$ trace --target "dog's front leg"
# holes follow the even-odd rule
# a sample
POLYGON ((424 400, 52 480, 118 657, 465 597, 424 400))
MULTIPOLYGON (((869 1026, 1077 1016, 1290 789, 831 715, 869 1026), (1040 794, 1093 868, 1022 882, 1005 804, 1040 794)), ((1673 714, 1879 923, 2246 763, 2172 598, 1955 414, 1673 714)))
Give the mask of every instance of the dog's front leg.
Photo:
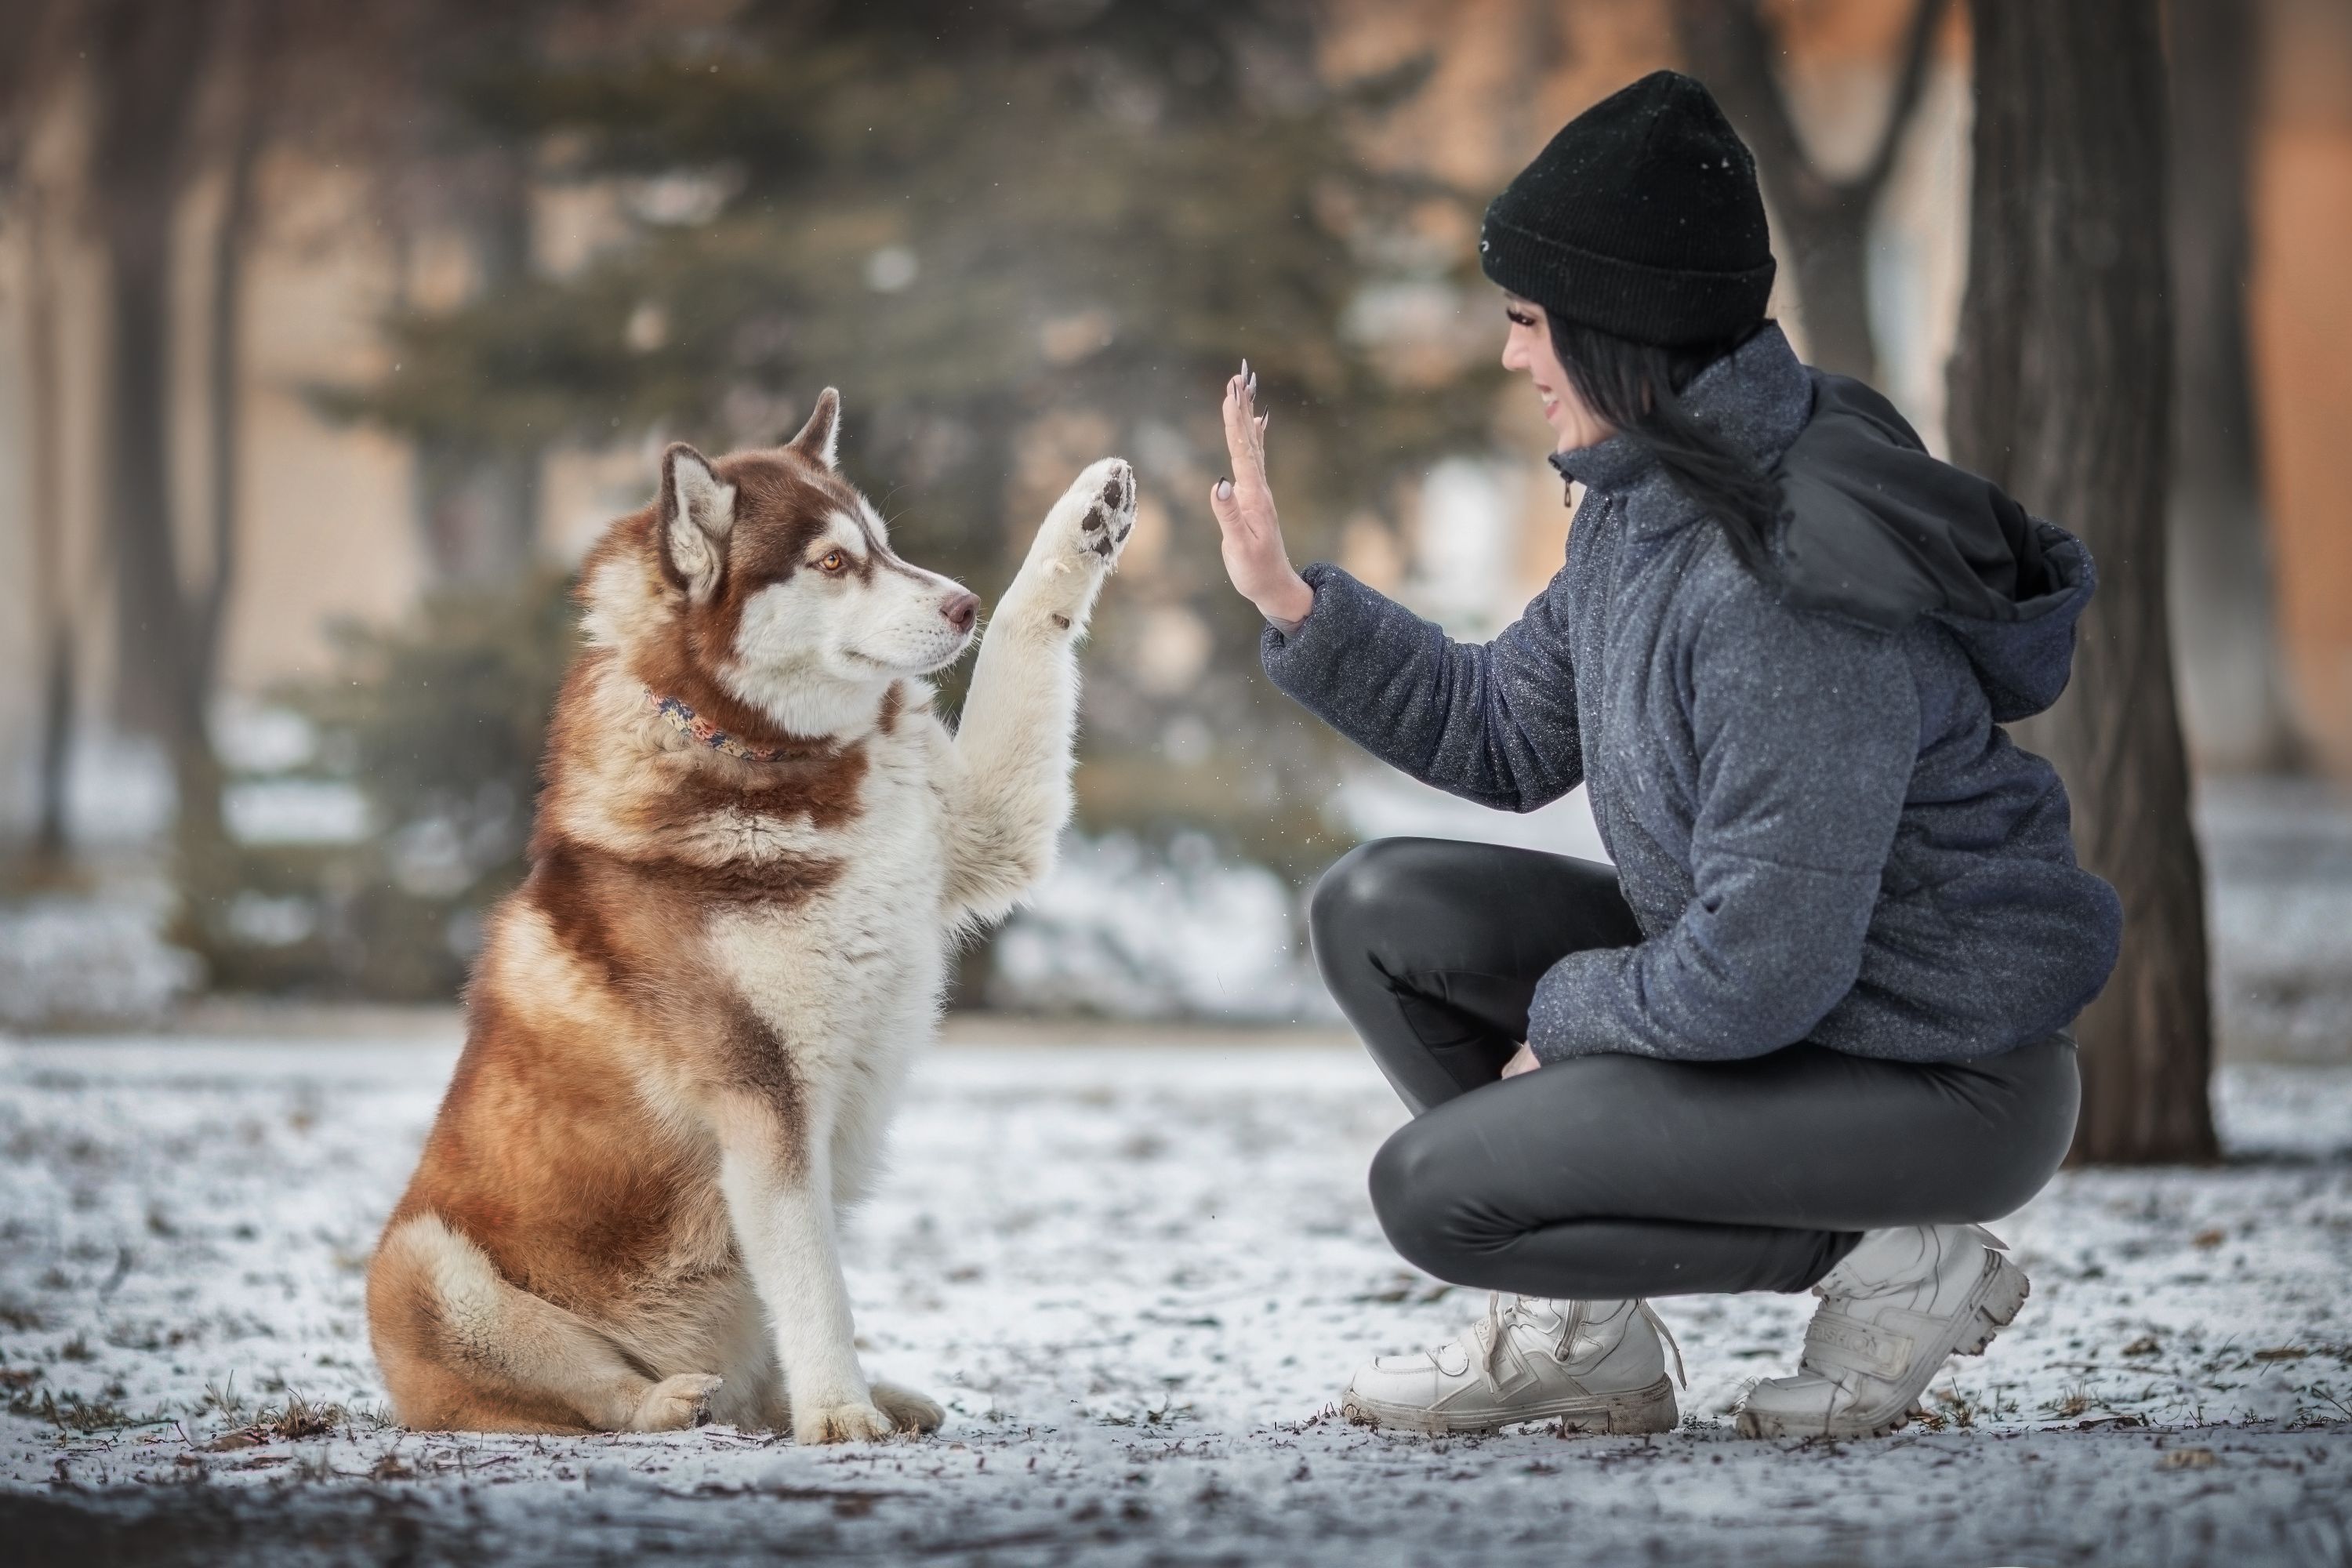
POLYGON ((1133 470, 1123 459, 1107 458, 1087 468, 1045 519, 1020 571, 988 624, 956 736, 953 770, 945 795, 948 848, 947 901, 952 918, 998 918, 1049 868, 1057 835, 1072 811, 1070 779, 1078 685, 1075 652, 1105 577, 1112 571, 1133 524, 1137 497, 1133 470))
POLYGON ((877 1406, 856 1358, 851 1309, 840 1263, 831 1166, 829 1121, 823 1108, 803 1104, 790 1120, 764 1103, 731 1105, 720 1119, 720 1184, 737 1243, 773 1332, 797 1442, 810 1444, 873 1439, 891 1434, 894 1424, 877 1406))

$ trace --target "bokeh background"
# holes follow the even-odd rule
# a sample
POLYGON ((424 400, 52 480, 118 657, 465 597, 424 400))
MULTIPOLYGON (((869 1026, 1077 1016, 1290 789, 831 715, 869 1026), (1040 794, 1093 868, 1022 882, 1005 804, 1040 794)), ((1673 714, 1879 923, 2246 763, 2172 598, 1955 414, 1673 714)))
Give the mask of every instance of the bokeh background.
MULTIPOLYGON (((1599 855, 1580 799, 1519 819, 1480 812, 1370 766, 1286 704, 1256 672, 1254 614, 1224 586, 1202 495, 1223 466, 1214 408, 1223 377, 1246 354, 1273 408, 1274 477, 1297 554, 1334 559, 1465 637, 1491 635, 1557 570, 1570 524, 1532 399, 1499 372, 1500 303, 1474 264, 1479 209, 1566 118, 1647 69, 1675 65, 1708 79, 1759 153, 1783 265, 1774 311, 1813 361, 1874 379, 1939 451, 1969 268, 1975 91, 1969 7, 1934 0, 989 0, 977 5, 691 0, 5 1, 0 57, 0 1027, 105 1028, 271 1004, 448 1005, 488 906, 519 878, 544 712, 573 638, 566 577, 603 525, 650 500, 664 442, 722 450, 777 439, 828 383, 845 394, 845 459, 912 556, 997 593, 1046 503, 1086 460, 1115 449, 1139 465, 1144 518, 1088 647, 1079 820, 1055 881, 961 964, 958 1007, 1260 1024, 1329 1020, 1302 942, 1303 889, 1350 842, 1396 831, 1487 837, 1599 855)), ((2111 237, 2170 272, 2169 640, 2195 796, 2213 982, 2210 1020, 2222 1054, 2342 1059, 2352 1040, 2352 5, 2341 0, 2174 0, 2164 11, 2169 154, 2150 149, 2168 201, 2111 237)))

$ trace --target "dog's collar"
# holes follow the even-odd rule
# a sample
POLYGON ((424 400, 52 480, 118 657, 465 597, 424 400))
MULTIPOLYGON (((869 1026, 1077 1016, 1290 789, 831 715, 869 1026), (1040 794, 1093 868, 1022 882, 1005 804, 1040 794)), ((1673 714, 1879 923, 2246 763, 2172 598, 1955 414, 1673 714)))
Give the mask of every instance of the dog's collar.
POLYGON ((655 710, 673 729, 702 745, 740 759, 760 763, 775 762, 804 750, 790 746, 755 747, 739 740, 696 713, 690 707, 676 698, 661 696, 647 687, 645 693, 647 705, 655 710))

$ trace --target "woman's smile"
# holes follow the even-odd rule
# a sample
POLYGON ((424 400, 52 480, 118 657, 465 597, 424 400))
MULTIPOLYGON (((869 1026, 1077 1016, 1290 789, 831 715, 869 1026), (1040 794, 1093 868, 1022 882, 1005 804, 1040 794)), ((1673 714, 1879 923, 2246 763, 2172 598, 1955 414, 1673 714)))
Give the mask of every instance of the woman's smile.
POLYGON ((1526 374, 1536 393, 1544 419, 1557 434, 1556 448, 1565 450, 1593 445, 1612 433, 1611 426, 1589 408, 1576 391, 1551 335, 1549 319, 1540 305, 1515 295, 1506 295, 1505 313, 1508 325, 1500 363, 1507 369, 1526 374))

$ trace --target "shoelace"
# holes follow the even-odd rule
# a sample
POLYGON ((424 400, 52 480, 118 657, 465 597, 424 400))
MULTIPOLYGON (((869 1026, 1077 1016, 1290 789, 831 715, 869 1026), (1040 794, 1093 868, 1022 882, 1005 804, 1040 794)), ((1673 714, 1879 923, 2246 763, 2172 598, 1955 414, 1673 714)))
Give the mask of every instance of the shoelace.
MULTIPOLYGON (((1485 1381, 1499 1394, 1498 1368, 1502 1345, 1508 1328, 1517 1321, 1528 1298, 1515 1293, 1506 1310, 1501 1292, 1490 1292, 1486 1309, 1486 1333, 1481 1369, 1485 1381)), ((1561 1331, 1551 1347, 1554 1359, 1565 1364, 1570 1345, 1589 1320, 1589 1302, 1579 1299, 1569 1303, 1561 1331)), ((1664 1340, 1673 1352, 1678 1383, 1687 1389, 1686 1373, 1677 1341, 1645 1300, 1636 1300, 1633 1307, 1664 1340)))

